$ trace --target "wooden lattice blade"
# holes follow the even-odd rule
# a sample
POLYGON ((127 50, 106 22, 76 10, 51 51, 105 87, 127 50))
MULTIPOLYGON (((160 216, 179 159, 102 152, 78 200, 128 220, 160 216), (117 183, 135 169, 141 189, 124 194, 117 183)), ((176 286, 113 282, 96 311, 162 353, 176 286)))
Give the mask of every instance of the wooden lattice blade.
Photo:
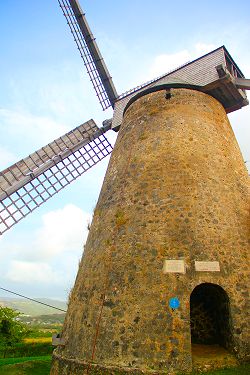
POLYGON ((93 35, 83 12, 78 1, 79 0, 57 0, 65 17, 83 61, 92 84, 103 110, 107 109, 111 106, 114 107, 115 100, 117 99, 118 95, 109 72, 93 35))
POLYGON ((32 174, 42 173, 39 170, 44 167, 46 168, 48 162, 53 162, 54 158, 69 150, 72 150, 73 147, 79 145, 79 143, 85 140, 89 141, 89 137, 93 135, 98 129, 94 121, 91 120, 79 126, 73 130, 31 154, 27 157, 14 164, 0 173, 0 200, 9 195, 30 180, 32 174))
POLYGON ((69 184, 80 176, 86 171, 112 152, 112 146, 104 135, 108 128, 98 128, 94 121, 90 120, 35 152, 0 173, 0 234, 2 234, 19 221, 69 184))

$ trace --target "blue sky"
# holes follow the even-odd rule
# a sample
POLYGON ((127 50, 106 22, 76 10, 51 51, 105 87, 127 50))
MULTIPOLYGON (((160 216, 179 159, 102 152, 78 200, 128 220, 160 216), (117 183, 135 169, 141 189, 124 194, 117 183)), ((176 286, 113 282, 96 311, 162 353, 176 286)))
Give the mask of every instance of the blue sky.
MULTIPOLYGON (((4 168, 92 117, 100 125, 103 120, 112 116, 112 111, 103 112, 96 98, 67 25, 56 0, 10 0, 0 1, 0 170, 4 168)), ((249 1, 245 0, 237 4, 233 1, 184 1, 172 2, 160 0, 94 1, 82 0, 81 4, 112 76, 118 92, 122 92, 210 51, 224 44, 246 77, 250 77, 250 51, 249 47, 250 31, 249 15, 250 9, 249 1)), ((34 297, 47 297, 66 298, 73 283, 87 233, 87 225, 96 202, 108 161, 104 161, 77 181, 0 238, 0 286, 34 297)), ((250 134, 249 125, 250 111, 248 107, 229 115, 230 119, 245 160, 250 160, 249 147, 250 134)), ((113 143, 116 136, 111 133, 109 137, 113 143)))

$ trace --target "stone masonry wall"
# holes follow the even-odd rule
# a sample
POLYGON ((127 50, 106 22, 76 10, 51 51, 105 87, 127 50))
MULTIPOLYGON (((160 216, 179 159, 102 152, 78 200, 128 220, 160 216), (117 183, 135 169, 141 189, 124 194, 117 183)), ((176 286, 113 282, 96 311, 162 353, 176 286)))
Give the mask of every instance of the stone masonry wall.
POLYGON ((144 96, 132 104, 126 112, 110 162, 98 202, 73 291, 71 296, 63 332, 66 345, 56 350, 51 373, 57 375, 95 374, 98 367, 108 369, 106 374, 131 372, 149 374, 172 373, 192 370, 189 303, 192 290, 201 283, 212 283, 220 285, 227 293, 230 303, 234 349, 242 359, 246 357, 248 337, 247 289, 249 222, 247 196, 247 173, 240 151, 223 107, 213 98, 203 93, 185 89, 171 89, 171 99, 166 99, 164 90, 144 96), (186 273, 162 273, 164 259, 185 260, 186 273), (194 270, 194 261, 220 261, 220 272, 203 272, 194 270), (174 311, 168 306, 169 298, 177 296, 180 301, 180 307, 174 311), (87 362, 94 362, 97 366, 88 369, 87 362))

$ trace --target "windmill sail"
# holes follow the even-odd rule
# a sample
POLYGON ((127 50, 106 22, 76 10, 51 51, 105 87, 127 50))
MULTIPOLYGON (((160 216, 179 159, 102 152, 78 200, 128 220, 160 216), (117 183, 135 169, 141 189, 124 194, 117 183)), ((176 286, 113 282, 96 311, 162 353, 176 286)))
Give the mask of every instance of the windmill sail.
POLYGON ((84 173, 86 171, 112 152, 112 146, 104 135, 110 126, 99 129, 93 120, 89 120, 68 133, 48 144, 0 173, 0 234, 2 234, 61 190, 84 173))
POLYGON ((118 96, 111 77, 91 31, 84 14, 77 0, 58 0, 60 6, 66 19, 72 33, 78 49, 86 67, 89 76, 95 90, 96 94, 103 109, 104 110, 111 106, 114 107, 115 100, 118 96))

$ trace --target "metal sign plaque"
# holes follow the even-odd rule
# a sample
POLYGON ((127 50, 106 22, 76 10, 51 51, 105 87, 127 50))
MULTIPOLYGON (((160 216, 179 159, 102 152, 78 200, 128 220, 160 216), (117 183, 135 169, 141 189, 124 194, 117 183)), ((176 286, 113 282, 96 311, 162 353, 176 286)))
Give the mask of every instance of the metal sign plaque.
POLYGON ((195 270, 198 271, 218 272, 220 271, 220 265, 218 261, 195 261, 195 270))
POLYGON ((185 268, 185 264, 184 260, 171 260, 165 259, 164 261, 163 268, 163 272, 164 274, 169 273, 184 273, 186 272, 185 268))

